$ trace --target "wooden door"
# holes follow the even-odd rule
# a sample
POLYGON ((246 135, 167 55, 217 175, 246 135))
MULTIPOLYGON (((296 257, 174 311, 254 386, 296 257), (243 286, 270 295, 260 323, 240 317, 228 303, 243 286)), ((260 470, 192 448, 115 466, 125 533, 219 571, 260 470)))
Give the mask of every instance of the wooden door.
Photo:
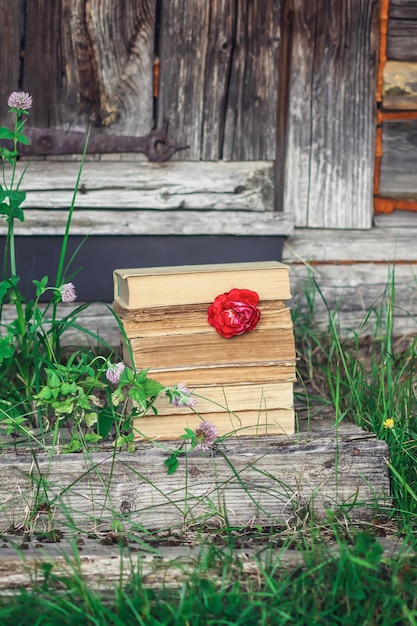
MULTIPOLYGON (((2 103, 10 90, 20 88, 31 92, 35 102, 30 121, 35 126, 85 131, 91 122, 95 133, 139 136, 168 121, 176 140, 189 144, 189 149, 173 157, 175 161, 196 161, 202 166, 199 175, 203 183, 206 162, 218 163, 220 172, 229 163, 253 162, 254 170, 244 183, 232 184, 229 192, 245 202, 244 211, 251 210, 251 196, 254 183, 264 216, 270 214, 269 227, 273 233, 290 234, 293 220, 298 227, 329 228, 367 228, 371 227, 375 132, 375 99, 379 22, 379 0, 141 0, 32 0, 23 4, 12 0, 0 0, 0 11, 8 17, 0 23, 0 56, 7 60, 6 79, 2 85, 2 103), (19 6, 27 6, 23 15, 19 6)), ((0 115, 3 121, 7 110, 1 106, 0 115)))

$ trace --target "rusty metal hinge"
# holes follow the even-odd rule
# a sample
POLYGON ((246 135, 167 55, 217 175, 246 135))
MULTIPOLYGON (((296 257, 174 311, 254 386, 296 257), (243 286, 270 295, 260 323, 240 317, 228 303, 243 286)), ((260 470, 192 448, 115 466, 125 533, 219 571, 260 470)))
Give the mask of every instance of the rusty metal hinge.
MULTIPOLYGON (((187 149, 188 145, 177 143, 170 135, 168 131, 168 125, 161 129, 154 130, 143 136, 136 137, 104 134, 91 132, 86 152, 90 154, 132 152, 145 154, 150 161, 157 162, 163 162, 169 160, 176 152, 187 149)), ((19 156, 83 154, 87 133, 49 129, 41 129, 27 126, 24 131, 30 141, 29 145, 19 144, 19 156)))

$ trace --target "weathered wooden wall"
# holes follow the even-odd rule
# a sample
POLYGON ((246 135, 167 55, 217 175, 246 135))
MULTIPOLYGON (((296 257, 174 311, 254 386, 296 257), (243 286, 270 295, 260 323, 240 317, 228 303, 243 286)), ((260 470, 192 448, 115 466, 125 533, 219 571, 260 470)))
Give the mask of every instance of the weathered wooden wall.
POLYGON ((375 0, 294 0, 292 5, 293 15, 289 97, 288 139, 284 209, 294 214, 296 226, 319 228, 370 228, 373 210, 372 203, 375 125, 376 113, 374 96, 376 88, 377 54, 379 35, 379 2, 375 0))
POLYGON ((417 50, 416 46, 417 28, 417 4, 416 0, 390 0, 389 5, 389 18, 387 44, 387 55, 390 60, 405 61, 417 61, 417 50))
POLYGON ((391 320, 385 316, 388 311, 394 323, 393 334, 398 337, 405 334, 417 335, 417 215, 407 212, 397 212, 390 215, 379 215, 374 217, 374 228, 367 232, 327 230, 314 231, 299 229, 286 241, 282 260, 290 266, 290 281, 294 298, 290 305, 306 310, 313 299, 316 321, 325 329, 329 327, 329 320, 332 315, 342 331, 352 331, 356 335, 383 334, 388 328, 391 320))
POLYGON ((34 105, 31 115, 31 122, 33 126, 86 130, 90 122, 96 127, 111 127, 113 133, 138 135, 146 133, 152 128, 153 110, 153 73, 154 0, 126 0, 120 3, 109 0, 92 0, 87 3, 82 0, 32 0, 26 4, 23 72, 21 87, 33 95, 34 105))
POLYGON ((185 2, 181 0, 173 0, 163 5, 160 35, 160 81, 161 97, 158 103, 159 124, 168 117, 180 137, 186 139, 191 146, 188 155, 192 160, 246 160, 273 159, 275 155, 275 135, 277 108, 278 63, 280 51, 280 25, 281 3, 274 0, 255 0, 251 1, 217 0, 213 2, 185 2))
POLYGON ((218 0, 208 3, 192 0, 127 0, 123 2, 108 0, 92 0, 87 3, 81 0, 32 0, 26 4, 26 13, 21 15, 19 2, 0 0, 7 18, 0 28, 0 57, 7 60, 8 73, 3 88, 9 92, 19 87, 31 93, 35 99, 30 121, 33 126, 85 130, 91 122, 97 131, 139 136, 168 120, 175 135, 190 144, 189 151, 178 156, 176 160, 274 160, 279 68, 281 3, 274 0, 218 0), (13 11, 6 10, 13 3, 13 11), (153 71, 157 63, 158 75, 153 71), (22 62, 19 75, 20 54, 22 62))
MULTIPOLYGON (((368 229, 371 225, 374 151, 376 65, 379 31, 379 0, 215 0, 206 4, 196 0, 128 0, 123 3, 100 0, 85 3, 80 0, 31 0, 23 17, 17 10, 9 16, 9 27, 2 25, 3 32, 23 32, 22 44, 12 54, 8 89, 20 87, 33 93, 35 103, 31 117, 33 125, 85 130, 91 121, 97 132, 139 135, 168 120, 174 136, 191 147, 175 156, 175 160, 274 161, 275 210, 286 211, 299 227, 368 229), (16 52, 24 59, 19 68, 16 52)), ((0 52, 7 44, 0 37, 0 52)))
POLYGON ((381 49, 381 87, 378 95, 379 103, 378 119, 379 123, 377 148, 378 156, 375 184, 375 205, 377 213, 391 212, 395 209, 417 210, 417 46, 417 0, 390 0, 383 15, 384 35, 386 29, 386 39, 381 49))

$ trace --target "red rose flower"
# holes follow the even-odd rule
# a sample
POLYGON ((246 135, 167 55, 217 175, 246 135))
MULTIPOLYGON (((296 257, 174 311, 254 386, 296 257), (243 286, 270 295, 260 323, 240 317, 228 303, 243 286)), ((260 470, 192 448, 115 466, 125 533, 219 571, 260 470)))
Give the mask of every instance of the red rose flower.
POLYGON ((248 332, 255 328, 260 318, 260 312, 256 305, 259 303, 259 297, 256 292, 244 289, 233 289, 227 293, 222 294, 216 297, 214 301, 208 308, 208 321, 223 337, 228 338, 248 332))

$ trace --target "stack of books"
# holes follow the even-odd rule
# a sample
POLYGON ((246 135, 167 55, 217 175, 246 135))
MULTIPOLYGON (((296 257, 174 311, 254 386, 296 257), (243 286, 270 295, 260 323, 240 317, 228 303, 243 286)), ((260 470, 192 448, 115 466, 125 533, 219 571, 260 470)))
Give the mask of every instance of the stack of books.
POLYGON ((183 434, 185 427, 193 429, 204 419, 215 424, 220 435, 235 433, 241 436, 294 434, 293 384, 295 380, 295 349, 292 320, 286 301, 291 298, 288 267, 278 262, 266 262, 114 270, 114 308, 123 325, 130 347, 124 347, 124 357, 127 362, 131 352, 136 369, 150 369, 149 376, 167 386, 175 386, 180 382, 191 390, 196 402, 194 407, 175 407, 169 404, 165 396, 158 398, 156 405, 158 415, 150 414, 137 419, 135 426, 138 438, 174 439, 183 434))

